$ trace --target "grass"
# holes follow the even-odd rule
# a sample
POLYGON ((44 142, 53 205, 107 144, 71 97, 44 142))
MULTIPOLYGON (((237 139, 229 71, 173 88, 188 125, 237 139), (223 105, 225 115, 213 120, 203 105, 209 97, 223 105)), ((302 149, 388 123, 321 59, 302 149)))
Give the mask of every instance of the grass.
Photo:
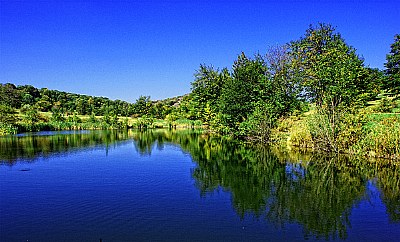
MULTIPOLYGON (((400 100, 396 100, 394 107, 389 110, 392 112, 380 112, 382 103, 379 100, 370 102, 368 106, 362 109, 356 114, 351 114, 345 115, 345 119, 340 123, 341 127, 336 141, 339 152, 365 157, 385 158, 399 160, 400 158, 400 100)), ((311 107, 310 111, 297 116, 293 116, 280 120, 278 127, 272 131, 272 135, 278 145, 290 149, 310 149, 319 150, 317 145, 318 141, 312 134, 316 135, 315 132, 311 132, 309 123, 316 114, 315 108, 311 107)), ((317 122, 315 127, 324 127, 322 123, 317 122)))
MULTIPOLYGON (((151 119, 152 124, 147 127, 152 128, 169 128, 170 124, 176 128, 190 128, 194 126, 198 127, 203 125, 199 120, 194 121, 186 119, 179 119, 171 123, 166 120, 162 119, 151 119)), ((100 123, 104 116, 95 116, 98 121, 97 125, 87 123, 90 119, 90 115, 76 115, 81 121, 79 128, 102 128, 100 123)), ((121 116, 117 118, 120 123, 126 123, 130 127, 134 127, 132 128, 138 127, 138 122, 139 124, 141 118, 125 117, 121 116)), ((41 119, 42 123, 51 123, 50 121, 52 116, 52 112, 39 112, 41 119)), ((72 126, 66 121, 64 122, 58 122, 59 128, 60 129, 66 128, 72 126)), ((16 110, 16 117, 20 120, 22 120, 24 116, 20 111, 21 110, 16 110)), ((70 115, 64 117, 67 119, 74 115, 70 115)), ((19 122, 20 125, 25 125, 21 122, 19 122)))

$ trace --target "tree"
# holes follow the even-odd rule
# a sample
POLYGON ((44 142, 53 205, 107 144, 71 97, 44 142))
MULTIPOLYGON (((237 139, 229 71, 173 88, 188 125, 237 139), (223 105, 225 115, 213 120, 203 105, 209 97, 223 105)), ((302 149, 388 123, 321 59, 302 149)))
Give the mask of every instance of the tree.
POLYGON ((304 89, 304 93, 309 100, 314 102, 320 107, 330 107, 335 109, 347 107, 354 103, 355 98, 365 90, 364 80, 367 76, 367 72, 364 67, 363 60, 356 55, 354 48, 346 44, 344 40, 338 32, 337 34, 335 30, 331 25, 320 23, 317 27, 311 26, 306 32, 305 36, 297 41, 291 42, 291 52, 294 58, 294 69, 298 70, 301 75, 301 84, 304 89))
POLYGON ((30 105, 25 105, 21 108, 21 112, 23 113, 23 122, 29 125, 33 125, 41 120, 41 116, 36 108, 30 105))
POLYGON ((221 71, 220 71, 212 66, 207 66, 202 64, 195 74, 195 80, 191 83, 192 87, 192 96, 191 105, 199 112, 196 116, 206 123, 210 121, 212 115, 217 113, 219 103, 219 99, 224 85, 231 77, 229 71, 225 68, 221 71))
POLYGON ((396 95, 400 94, 400 35, 396 34, 394 38, 394 42, 391 46, 391 48, 390 52, 386 57, 387 62, 385 64, 385 69, 386 67, 385 73, 387 77, 386 86, 386 88, 394 94, 396 95))
POLYGON ((270 101, 275 102, 275 106, 281 106, 280 111, 278 111, 278 116, 284 115, 293 111, 294 109, 299 108, 300 102, 299 96, 301 89, 299 83, 299 77, 296 72, 292 65, 293 59, 289 51, 290 47, 286 45, 270 47, 266 55, 266 60, 268 68, 269 75, 271 79, 272 85, 270 85, 270 91, 266 97, 270 99, 270 101))
POLYGON ((150 100, 150 96, 140 96, 139 99, 136 100, 135 107, 135 113, 141 116, 149 114, 149 111, 152 105, 151 101, 150 100))
POLYGON ((12 107, 6 105, 0 104, 0 123, 7 124, 13 124, 16 122, 15 111, 12 107))
POLYGON ((240 123, 242 122, 254 111, 256 103, 259 102, 264 94, 264 88, 268 73, 267 68, 264 61, 260 55, 255 55, 257 56, 253 59, 248 58, 243 52, 234 63, 233 68, 233 76, 227 80, 223 87, 220 100, 220 110, 224 117, 226 125, 231 128, 237 129, 240 123))
POLYGON ((2 84, 0 82, 0 104, 1 104, 15 108, 19 108, 21 104, 20 92, 19 91, 15 85, 10 83, 2 84))
POLYGON ((344 40, 338 32, 329 24, 320 24, 316 27, 310 26, 304 37, 297 41, 291 42, 291 53, 293 56, 293 67, 299 74, 304 95, 307 99, 316 104, 319 117, 316 117, 316 121, 312 133, 313 140, 318 143, 320 141, 325 150, 338 152, 339 149, 337 139, 341 131, 340 124, 344 119, 347 111, 353 111, 357 104, 364 98, 363 94, 367 91, 370 85, 367 82, 370 76, 370 72, 364 67, 363 60, 356 55, 354 48, 346 44, 344 40))

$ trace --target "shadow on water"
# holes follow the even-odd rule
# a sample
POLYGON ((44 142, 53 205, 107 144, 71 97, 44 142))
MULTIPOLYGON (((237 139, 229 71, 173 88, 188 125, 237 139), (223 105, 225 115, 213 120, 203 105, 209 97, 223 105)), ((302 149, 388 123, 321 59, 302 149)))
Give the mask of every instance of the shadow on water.
POLYGON ((259 219, 264 219, 278 227, 283 227, 287 224, 296 223, 302 226, 306 238, 310 236, 328 239, 346 239, 350 223, 351 210, 362 200, 367 199, 369 195, 367 186, 371 182, 378 188, 390 220, 394 223, 400 223, 400 165, 388 162, 371 162, 352 160, 344 156, 329 157, 312 154, 290 153, 264 147, 256 147, 238 142, 225 137, 214 136, 191 130, 151 130, 144 132, 131 131, 127 132, 105 131, 44 135, 36 135, 20 137, 14 136, 0 138, 0 157, 2 165, 12 165, 21 160, 33 161, 37 157, 83 149, 88 149, 102 145, 107 147, 122 141, 132 140, 136 151, 142 155, 151 155, 154 148, 162 150, 166 143, 180 146, 183 151, 189 153, 197 166, 190 171, 196 186, 203 198, 221 188, 231 194, 232 206, 241 218, 249 214, 259 219))

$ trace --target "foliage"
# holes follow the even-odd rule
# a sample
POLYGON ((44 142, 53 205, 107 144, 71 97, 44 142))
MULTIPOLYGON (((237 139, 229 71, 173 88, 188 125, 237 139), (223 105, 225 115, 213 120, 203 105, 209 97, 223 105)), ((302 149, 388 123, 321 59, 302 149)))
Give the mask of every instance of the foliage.
POLYGON ((140 116, 149 114, 149 111, 151 107, 151 103, 150 98, 149 96, 140 96, 139 99, 137 99, 134 107, 135 113, 140 116))
MULTIPOLYGON (((295 70, 298 70, 300 78, 300 84, 303 89, 303 95, 310 101, 316 104, 317 108, 317 112, 308 119, 308 126, 313 142, 314 148, 331 152, 341 152, 349 146, 341 143, 359 138, 350 136, 355 135, 359 135, 359 131, 350 134, 346 133, 354 124, 347 119, 356 113, 358 108, 364 106, 364 103, 377 95, 381 81, 381 76, 378 71, 364 67, 363 60, 357 56, 353 47, 347 45, 341 36, 331 25, 325 24, 319 24, 317 27, 311 26, 306 32, 305 36, 299 40, 291 42, 291 53, 294 59, 293 64, 295 70)), ((360 130, 359 126, 356 130, 360 130)))
MULTIPOLYGON (((303 37, 288 44, 269 48, 265 55, 257 54, 250 58, 242 52, 234 62, 231 70, 224 68, 220 69, 202 64, 194 75, 191 92, 187 95, 155 101, 151 100, 149 96, 141 96, 133 103, 105 98, 62 92, 45 88, 39 89, 29 85, 17 86, 9 83, 0 85, 0 120, 9 132, 14 132, 18 126, 18 132, 49 129, 111 129, 135 127, 142 129, 167 125, 172 128, 180 124, 186 127, 193 127, 197 120, 214 132, 231 135, 238 138, 265 143, 269 143, 285 139, 288 144, 332 152, 357 153, 355 147, 359 147, 360 152, 372 153, 367 148, 368 144, 375 145, 371 140, 386 133, 386 128, 391 127, 396 132, 397 128, 366 119, 363 109, 366 104, 379 103, 369 109, 378 112, 396 112, 396 97, 384 97, 377 103, 377 97, 387 91, 397 95, 399 91, 399 35, 396 35, 385 65, 385 72, 364 66, 364 61, 356 54, 356 50, 347 44, 340 34, 331 25, 320 23, 307 29, 303 37), (281 124, 291 115, 299 118, 289 124, 281 124), (47 118, 39 112, 52 112, 51 117, 47 118), (20 108, 21 118, 12 110, 20 108), (155 119, 162 119, 162 124, 155 123, 155 119), (138 118, 130 123, 128 117, 138 118), (309 106, 316 107, 313 111, 309 111, 309 106)), ((390 157, 397 157, 397 150, 391 146, 396 139, 389 135, 385 141, 389 149, 380 148, 374 151, 379 156, 385 156, 382 152, 388 151, 390 157)))
POLYGON ((400 94, 400 34, 396 34, 394 38, 394 42, 391 46, 391 48, 390 52, 386 57, 387 62, 385 64, 385 73, 387 77, 386 84, 386 88, 393 93, 393 94, 398 95, 400 94))
POLYGON ((310 115, 300 120, 290 128, 289 135, 287 141, 290 146, 306 148, 311 148, 315 150, 321 151, 345 153, 363 156, 374 157, 380 157, 392 159, 400 159, 400 150, 399 146, 400 142, 400 116, 393 114, 389 115, 375 114, 366 114, 363 110, 359 113, 355 114, 349 113, 343 114, 343 117, 338 125, 336 130, 332 129, 331 123, 327 120, 327 116, 320 113, 310 115))
POLYGON ((400 117, 393 116, 391 117, 385 118, 381 121, 369 126, 365 131, 363 137, 354 145, 353 150, 354 153, 362 154, 366 154, 372 157, 381 157, 395 159, 400 159, 400 117))
POLYGON ((393 110, 392 109, 396 107, 396 102, 392 99, 387 98, 389 97, 384 97, 379 101, 378 105, 375 106, 374 111, 379 112, 385 113, 389 113, 393 110))
POLYGON ((14 124, 16 121, 17 120, 15 116, 16 112, 15 111, 12 107, 0 104, 0 123, 9 124, 14 124))
POLYGON ((0 122, 0 136, 6 135, 9 134, 16 134, 18 131, 18 127, 13 124, 9 123, 6 123, 0 122))
POLYGON ((23 113, 23 122, 29 125, 35 124, 35 123, 39 122, 42 117, 36 108, 28 104, 29 105, 23 105, 25 106, 21 108, 21 112, 23 113))
MULTIPOLYGON (((93 113, 96 115, 104 115, 108 112, 113 111, 115 114, 127 117, 133 115, 140 116, 149 113, 153 106, 153 104, 148 96, 142 96, 137 99, 135 104, 119 100, 112 101, 104 97, 96 97, 85 95, 81 95, 54 90, 50 90, 46 88, 38 89, 30 85, 25 85, 16 87, 13 83, 0 84, 0 104, 10 106, 19 109, 26 105, 33 107, 38 111, 47 112, 57 110, 55 115, 61 114, 61 116, 75 113, 76 111, 78 115, 89 115, 93 113)), ((161 102, 160 103, 155 111, 160 118, 163 118, 169 106, 161 102)))
POLYGON ((304 89, 304 95, 311 101, 315 102, 317 106, 334 112, 339 109, 346 108, 352 105, 359 95, 366 91, 366 86, 363 80, 368 76, 366 70, 363 65, 363 61, 356 54, 354 48, 347 45, 339 33, 336 33, 334 28, 330 25, 320 23, 317 27, 311 26, 306 32, 305 36, 299 40, 291 42, 291 53, 294 58, 293 64, 295 69, 298 70, 301 77, 301 84, 304 89))
POLYGON ((290 58, 285 47, 277 47, 270 50, 266 56, 256 55, 253 59, 249 58, 243 53, 239 55, 233 66, 233 71, 232 78, 227 81, 223 88, 220 100, 220 110, 223 122, 236 136, 250 136, 262 142, 269 142, 270 129, 275 126, 277 120, 281 117, 289 114, 298 106, 299 102, 297 98, 298 90, 293 73, 289 70, 290 58))
POLYGON ((151 116, 144 115, 140 118, 139 118, 136 124, 138 129, 144 129, 151 128, 151 126, 152 126, 154 122, 154 118, 151 116))
POLYGON ((19 107, 21 104, 21 102, 19 94, 17 87, 13 84, 9 83, 3 84, 0 83, 0 104, 14 108, 19 108, 19 107))
POLYGON ((230 74, 226 68, 220 71, 212 66, 207 66, 202 64, 195 74, 195 80, 191 83, 192 87, 192 99, 188 106, 188 110, 191 117, 201 119, 205 124, 209 124, 214 117, 218 111, 219 105, 219 101, 224 84, 230 80, 231 80, 230 74))
POLYGON ((52 110, 52 115, 50 119, 50 121, 59 122, 65 121, 65 117, 64 116, 60 109, 56 107, 53 107, 52 110))
POLYGON ((224 115, 225 123, 228 127, 236 131, 241 123, 255 110, 256 103, 262 100, 263 90, 266 83, 267 76, 267 68, 264 61, 261 56, 257 56, 253 59, 249 58, 242 52, 234 63, 232 78, 228 79, 223 88, 220 101, 220 112, 224 115))

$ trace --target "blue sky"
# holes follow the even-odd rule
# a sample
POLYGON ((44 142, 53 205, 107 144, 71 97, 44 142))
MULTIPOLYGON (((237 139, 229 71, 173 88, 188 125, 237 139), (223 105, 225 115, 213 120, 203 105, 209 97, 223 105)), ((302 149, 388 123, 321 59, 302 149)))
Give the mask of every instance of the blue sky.
POLYGON ((320 22, 331 23, 350 45, 356 48, 359 55, 363 56, 367 65, 382 69, 395 34, 400 32, 400 0, 380 1, 340 1, 307 1, 303 0, 281 1, 224 1, 220 0, 202 1, 167 0, 163 1, 80 1, 76 0, 62 1, 0 1, 0 83, 10 82, 19 85, 28 84, 39 87, 90 95, 101 96, 133 102, 141 95, 149 95, 153 99, 161 99, 189 93, 194 73, 201 63, 221 68, 226 67, 230 68, 237 55, 242 51, 249 55, 257 53, 265 54, 269 47, 299 39, 305 32, 309 25, 320 22))

